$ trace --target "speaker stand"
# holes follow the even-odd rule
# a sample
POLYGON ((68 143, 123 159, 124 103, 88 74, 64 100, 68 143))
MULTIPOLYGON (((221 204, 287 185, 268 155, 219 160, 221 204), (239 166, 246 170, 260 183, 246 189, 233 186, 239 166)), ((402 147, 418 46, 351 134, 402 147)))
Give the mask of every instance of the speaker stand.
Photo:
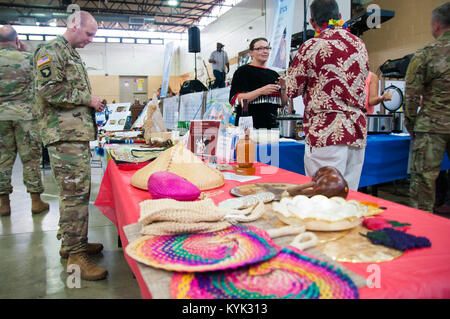
POLYGON ((197 65, 196 52, 194 53, 195 55, 195 80, 197 80, 197 65))
POLYGON ((304 44, 307 40, 306 38, 307 22, 307 2, 308 1, 304 0, 304 17, 303 34, 303 42, 304 44))

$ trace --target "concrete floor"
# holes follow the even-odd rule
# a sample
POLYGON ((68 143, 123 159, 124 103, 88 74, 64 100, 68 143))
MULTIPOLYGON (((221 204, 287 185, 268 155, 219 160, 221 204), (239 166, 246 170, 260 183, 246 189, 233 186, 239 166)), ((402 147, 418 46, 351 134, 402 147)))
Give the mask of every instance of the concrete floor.
POLYGON ((10 196, 11 204, 11 217, 0 217, 0 299, 17 299, 42 298, 69 299, 73 298, 82 299, 92 299, 96 298, 109 299, 141 298, 139 287, 124 257, 122 249, 118 247, 118 236, 116 226, 99 211, 93 204, 97 196, 102 176, 102 169, 98 167, 92 167, 92 186, 90 206, 89 237, 89 242, 100 242, 105 246, 102 253, 94 257, 95 262, 109 271, 107 279, 99 281, 87 281, 81 280, 81 288, 71 288, 66 283, 69 275, 65 272, 67 260, 59 257, 60 242, 56 238, 59 216, 59 207, 57 190, 50 168, 43 169, 42 173, 45 190, 41 197, 50 204, 50 211, 36 215, 31 214, 31 200, 22 181, 22 164, 17 158, 13 171, 13 192, 10 196))

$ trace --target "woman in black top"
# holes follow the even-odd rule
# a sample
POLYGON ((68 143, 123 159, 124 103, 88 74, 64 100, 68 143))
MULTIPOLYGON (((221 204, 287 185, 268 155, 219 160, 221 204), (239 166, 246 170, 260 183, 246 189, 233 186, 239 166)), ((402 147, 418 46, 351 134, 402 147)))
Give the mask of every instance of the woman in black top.
POLYGON ((239 117, 242 116, 242 102, 245 98, 248 102, 248 116, 253 116, 253 125, 255 129, 264 128, 270 129, 279 127, 276 121, 277 109, 286 105, 287 100, 285 79, 279 77, 278 73, 265 67, 271 49, 266 38, 258 38, 251 41, 249 49, 252 62, 238 68, 234 73, 231 86, 229 99, 231 105, 235 107, 237 113, 236 120, 237 125, 239 122, 239 117))

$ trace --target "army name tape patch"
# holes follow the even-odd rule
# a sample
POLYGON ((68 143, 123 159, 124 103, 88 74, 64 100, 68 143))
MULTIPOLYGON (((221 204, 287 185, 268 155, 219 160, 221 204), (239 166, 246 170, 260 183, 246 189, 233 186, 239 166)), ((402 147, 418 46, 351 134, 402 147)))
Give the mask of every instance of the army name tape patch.
POLYGON ((50 57, 47 55, 46 55, 42 57, 37 60, 37 67, 40 67, 45 64, 50 62, 50 57))

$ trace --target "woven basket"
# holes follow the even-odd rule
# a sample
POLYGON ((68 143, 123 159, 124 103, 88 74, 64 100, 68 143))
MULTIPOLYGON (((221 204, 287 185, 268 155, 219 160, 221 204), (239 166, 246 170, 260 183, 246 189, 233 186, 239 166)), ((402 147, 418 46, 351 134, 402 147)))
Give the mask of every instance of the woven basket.
POLYGON ((270 259, 278 253, 280 248, 269 236, 266 232, 253 226, 234 225, 224 230, 212 233, 157 236, 142 236, 128 245, 125 250, 129 257, 146 265, 167 270, 176 271, 201 272, 228 269, 232 269, 270 259))
POLYGON ((359 299, 359 293, 358 288, 349 276, 334 266, 318 259, 309 256, 294 247, 287 247, 282 249, 278 255, 268 260, 237 269, 204 273, 182 272, 173 274, 170 286, 172 298, 195 299, 302 299, 359 299))
POLYGON ((148 190, 148 180, 151 175, 156 172, 165 171, 171 172, 184 178, 196 186, 202 191, 220 187, 224 185, 224 178, 221 172, 208 166, 204 163, 190 151, 185 148, 179 143, 163 152, 151 163, 136 172, 132 177, 131 184, 139 189, 148 190))

